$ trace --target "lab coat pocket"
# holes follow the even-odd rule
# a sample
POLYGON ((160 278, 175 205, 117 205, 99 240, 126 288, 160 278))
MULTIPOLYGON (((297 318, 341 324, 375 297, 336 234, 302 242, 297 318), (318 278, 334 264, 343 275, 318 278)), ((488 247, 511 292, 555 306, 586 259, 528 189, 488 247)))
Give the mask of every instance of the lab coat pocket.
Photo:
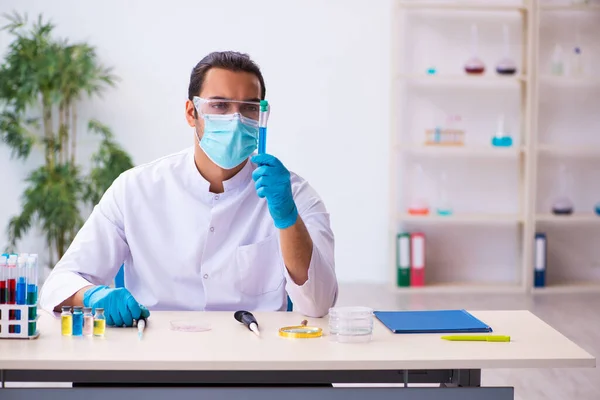
POLYGON ((253 296, 257 296, 276 291, 281 287, 285 279, 283 272, 283 262, 280 253, 277 237, 274 235, 267 239, 256 243, 238 247, 236 254, 236 261, 238 272, 238 284, 241 292, 247 295, 253 296))

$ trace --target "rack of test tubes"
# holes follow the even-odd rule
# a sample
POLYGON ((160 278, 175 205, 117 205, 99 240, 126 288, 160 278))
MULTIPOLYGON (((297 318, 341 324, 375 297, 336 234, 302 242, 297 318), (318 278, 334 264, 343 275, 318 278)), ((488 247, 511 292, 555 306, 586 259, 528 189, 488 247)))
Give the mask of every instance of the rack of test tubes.
POLYGON ((0 255, 0 339, 36 339, 39 335, 37 328, 38 276, 38 259, 37 254, 22 253, 18 254, 5 254, 0 255))

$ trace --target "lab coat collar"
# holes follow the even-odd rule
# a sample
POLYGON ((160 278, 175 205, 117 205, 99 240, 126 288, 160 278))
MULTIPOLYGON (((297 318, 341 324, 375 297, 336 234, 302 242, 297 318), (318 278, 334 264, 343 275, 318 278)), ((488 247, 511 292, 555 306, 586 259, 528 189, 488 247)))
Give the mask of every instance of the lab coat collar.
POLYGON ((224 190, 226 192, 246 187, 249 182, 250 182, 253 169, 254 169, 250 159, 247 159, 246 163, 242 169, 234 176, 228 180, 223 182, 224 190))
MULTIPOLYGON (((188 187, 191 192, 202 199, 212 203, 215 193, 210 193, 210 184, 199 172, 195 163, 194 156, 194 149, 192 148, 188 154, 188 159, 187 163, 189 167, 190 171, 188 182, 188 187)), ((228 180, 223 182, 224 192, 222 195, 226 195, 230 192, 236 192, 246 187, 252 178, 251 177, 254 166, 249 158, 242 169, 234 176, 228 180)))

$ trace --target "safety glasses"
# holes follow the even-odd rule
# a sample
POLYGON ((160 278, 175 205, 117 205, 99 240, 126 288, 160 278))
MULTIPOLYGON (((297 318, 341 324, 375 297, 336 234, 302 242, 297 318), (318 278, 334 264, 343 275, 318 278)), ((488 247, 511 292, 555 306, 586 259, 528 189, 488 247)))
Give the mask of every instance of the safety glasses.
POLYGON ((195 96, 193 102, 199 114, 206 116, 229 115, 238 113, 247 118, 257 121, 259 120, 260 110, 260 103, 258 102, 233 100, 227 99, 206 99, 195 96))

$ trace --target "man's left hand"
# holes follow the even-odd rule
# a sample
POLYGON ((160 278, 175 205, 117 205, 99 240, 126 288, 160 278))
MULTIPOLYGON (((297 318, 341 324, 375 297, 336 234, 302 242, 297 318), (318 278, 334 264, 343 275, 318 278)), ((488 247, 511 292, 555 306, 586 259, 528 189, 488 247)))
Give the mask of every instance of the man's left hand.
POLYGON ((298 212, 293 197, 291 188, 290 173, 280 161, 274 156, 267 154, 259 154, 252 157, 252 162, 258 165, 252 176, 258 196, 267 200, 269 211, 274 221, 275 225, 278 229, 285 229, 295 224, 298 216, 298 212))

